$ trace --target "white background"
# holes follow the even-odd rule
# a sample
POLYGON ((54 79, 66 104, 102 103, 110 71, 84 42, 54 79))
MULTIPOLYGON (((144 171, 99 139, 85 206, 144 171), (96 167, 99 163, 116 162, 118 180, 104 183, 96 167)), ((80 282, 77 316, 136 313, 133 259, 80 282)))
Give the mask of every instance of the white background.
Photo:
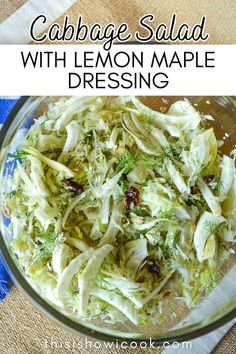
POLYGON ((0 95, 114 95, 236 95, 236 45, 113 45, 111 52, 112 55, 119 51, 132 52, 138 53, 143 50, 145 57, 145 68, 133 68, 130 66, 123 69, 109 68, 104 69, 101 67, 96 69, 86 68, 74 68, 74 51, 82 58, 84 51, 104 52, 102 46, 96 45, 0 45, 0 95), (115 71, 120 73, 125 72, 135 73, 141 71, 144 76, 147 72, 155 73, 159 71, 165 72, 169 77, 169 83, 166 88, 162 89, 153 88, 133 89, 91 89, 93 88, 84 89, 80 87, 75 89, 69 89, 68 84, 68 72, 77 72, 81 74, 84 72, 94 72, 98 71, 105 71, 107 75, 108 72, 115 71), (154 50, 161 54, 165 50, 169 58, 176 51, 181 59, 184 51, 199 52, 199 57, 203 58, 206 51, 215 51, 215 68, 195 68, 195 62, 190 63, 187 68, 178 68, 177 64, 171 68, 151 69, 149 65, 154 50), (47 67, 34 69, 31 65, 24 68, 22 63, 21 52, 28 53, 29 49, 32 54, 38 51, 57 51, 60 57, 65 50, 67 57, 67 67, 63 69, 61 64, 55 69, 53 61, 50 68, 47 67))

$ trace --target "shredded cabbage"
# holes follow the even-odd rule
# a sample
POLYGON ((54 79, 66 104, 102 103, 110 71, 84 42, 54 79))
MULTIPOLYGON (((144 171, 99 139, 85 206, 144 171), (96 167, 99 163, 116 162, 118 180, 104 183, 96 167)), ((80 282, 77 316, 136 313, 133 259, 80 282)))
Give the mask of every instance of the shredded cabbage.
POLYGON ((231 158, 225 155, 224 155, 222 160, 221 167, 220 187, 220 190, 219 199, 221 202, 226 199, 230 189, 232 185, 234 174, 234 160, 231 158))

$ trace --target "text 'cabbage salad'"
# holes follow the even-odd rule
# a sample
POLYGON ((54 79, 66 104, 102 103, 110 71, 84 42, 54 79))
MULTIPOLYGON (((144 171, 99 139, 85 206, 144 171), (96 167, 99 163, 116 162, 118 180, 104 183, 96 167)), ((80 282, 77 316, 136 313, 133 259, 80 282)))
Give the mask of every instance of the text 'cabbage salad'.
POLYGON ((136 97, 122 97, 111 99, 100 97, 71 97, 50 105, 48 111, 33 124, 21 150, 9 158, 17 162, 13 177, 7 179, 10 190, 6 192, 2 201, 4 212, 11 221, 8 227, 13 235, 12 246, 20 264, 31 281, 45 297, 62 309, 71 311, 80 318, 89 319, 97 318, 113 323, 129 320, 136 325, 160 322, 164 318, 163 306, 176 298, 191 307, 211 291, 218 281, 218 268, 220 263, 234 252, 232 248, 236 231, 236 185, 234 152, 231 157, 218 154, 218 144, 213 130, 206 119, 186 100, 175 102, 165 114, 154 111, 145 106, 136 97))

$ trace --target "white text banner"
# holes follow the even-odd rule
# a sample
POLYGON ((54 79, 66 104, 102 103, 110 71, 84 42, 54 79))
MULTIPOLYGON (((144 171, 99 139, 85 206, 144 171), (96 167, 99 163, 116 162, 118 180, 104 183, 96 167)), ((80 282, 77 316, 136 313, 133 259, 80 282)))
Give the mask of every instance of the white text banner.
POLYGON ((110 51, 105 51, 101 45, 0 45, 0 95, 59 95, 174 95, 236 95, 236 45, 113 45, 110 51))

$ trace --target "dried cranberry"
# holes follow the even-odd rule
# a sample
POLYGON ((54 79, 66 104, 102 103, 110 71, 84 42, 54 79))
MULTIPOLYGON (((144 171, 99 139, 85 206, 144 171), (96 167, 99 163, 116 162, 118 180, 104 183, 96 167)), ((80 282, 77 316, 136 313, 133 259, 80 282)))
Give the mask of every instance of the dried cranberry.
POLYGON ((139 201, 139 197, 140 193, 138 189, 134 187, 131 187, 130 189, 125 192, 125 200, 126 208, 129 209, 130 209, 132 204, 137 205, 138 205, 139 201))
POLYGON ((160 267, 159 266, 154 264, 150 264, 149 266, 149 270, 151 273, 155 273, 159 274, 160 272, 160 267))
POLYGON ((203 178, 203 179, 206 184, 209 184, 214 180, 215 176, 213 175, 208 175, 203 178))
POLYGON ((199 190, 196 186, 191 186, 190 190, 192 195, 198 194, 199 190))
POLYGON ((71 179, 67 179, 66 181, 65 179, 65 182, 71 190, 76 191, 74 192, 79 192, 83 190, 83 186, 76 182, 71 179))
POLYGON ((33 242, 35 243, 35 244, 39 246, 41 246, 43 243, 39 240, 33 242))

